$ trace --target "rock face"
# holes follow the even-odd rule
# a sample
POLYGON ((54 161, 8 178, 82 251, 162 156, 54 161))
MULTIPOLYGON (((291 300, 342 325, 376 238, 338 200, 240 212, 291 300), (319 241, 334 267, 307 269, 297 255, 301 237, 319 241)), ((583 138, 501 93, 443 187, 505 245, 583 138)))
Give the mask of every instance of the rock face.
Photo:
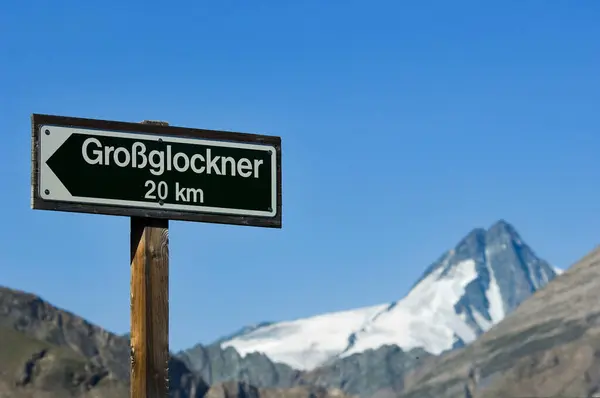
POLYGON ((406 353, 397 346, 384 346, 374 350, 368 350, 362 353, 339 359, 330 365, 324 366, 309 372, 302 374, 297 383, 340 389, 351 395, 369 397, 380 391, 401 392, 404 388, 404 376, 412 369, 416 367, 431 355, 421 349, 414 349, 406 353))
POLYGON ((421 348, 432 354, 439 354, 448 350, 466 345, 499 322, 522 302, 556 276, 556 269, 537 257, 512 226, 504 221, 499 221, 487 230, 475 229, 428 268, 405 298, 390 303, 285 322, 269 323, 237 333, 231 338, 221 342, 221 348, 234 347, 242 356, 255 352, 263 353, 274 362, 283 363, 295 369, 309 371, 342 358, 386 345, 396 345, 407 351, 416 348, 421 348))
POLYGON ((243 382, 227 382, 211 387, 204 398, 343 398, 347 397, 341 390, 329 389, 314 387, 296 387, 288 389, 266 388, 258 388, 243 382))
POLYGON ((424 365, 405 378, 405 391, 398 397, 405 398, 451 398, 534 397, 590 397, 600 395, 600 246, 523 304, 501 322, 468 347, 426 360, 424 365))
POLYGON ((236 381, 245 382, 257 387, 267 387, 286 388, 295 385, 300 373, 287 365, 275 363, 263 354, 253 353, 243 357, 233 348, 222 349, 218 343, 208 346, 198 345, 177 355, 190 369, 199 375, 210 384, 226 381, 236 381))
POLYGON ((129 376, 129 341, 122 338, 89 323, 83 319, 68 312, 58 309, 35 295, 6 288, 0 286, 0 326, 5 328, 24 333, 28 337, 45 342, 55 346, 67 348, 85 358, 94 358, 97 363, 107 369, 118 378, 125 379, 129 376))
POLYGON ((22 398, 79 397, 96 397, 127 396, 128 392, 127 384, 115 379, 107 369, 67 348, 54 346, 43 341, 31 338, 20 332, 2 327, 0 331, 0 397, 22 398))

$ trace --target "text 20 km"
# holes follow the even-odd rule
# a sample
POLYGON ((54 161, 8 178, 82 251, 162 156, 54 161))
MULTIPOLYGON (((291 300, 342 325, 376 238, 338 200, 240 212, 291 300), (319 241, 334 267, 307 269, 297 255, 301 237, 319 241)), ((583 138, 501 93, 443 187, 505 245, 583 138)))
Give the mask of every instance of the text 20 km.
MULTIPOLYGON (((175 184, 175 202, 192 203, 196 203, 200 204, 204 203, 204 193, 202 189, 198 188, 190 188, 182 187, 177 181, 175 184)), ((145 199, 162 201, 166 200, 169 195, 169 185, 164 181, 160 181, 157 183, 152 180, 148 180, 144 183, 147 190, 145 195, 145 199)))

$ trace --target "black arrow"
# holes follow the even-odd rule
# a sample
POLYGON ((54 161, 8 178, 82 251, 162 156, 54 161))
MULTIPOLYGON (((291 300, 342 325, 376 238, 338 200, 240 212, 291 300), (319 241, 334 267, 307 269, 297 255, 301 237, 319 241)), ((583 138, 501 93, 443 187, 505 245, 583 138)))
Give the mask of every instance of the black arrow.
POLYGON ((269 152, 259 150, 210 146, 214 156, 230 156, 236 159, 243 158, 264 160, 260 172, 260 178, 246 178, 239 176, 208 174, 197 174, 190 170, 184 173, 173 170, 158 176, 153 175, 148 168, 119 167, 111 161, 111 165, 89 165, 82 156, 82 148, 85 140, 92 137, 98 139, 103 146, 124 147, 131 151, 131 147, 134 142, 140 142, 146 145, 146 154, 153 150, 165 150, 167 144, 172 146, 172 153, 182 152, 190 157, 196 153, 203 153, 207 146, 201 145, 166 142, 107 136, 93 136, 74 132, 50 157, 46 163, 73 196, 90 198, 145 202, 155 202, 159 199, 146 199, 147 188, 146 181, 151 180, 155 182, 164 181, 168 186, 168 194, 163 202, 168 203, 246 210, 271 211, 271 175, 272 166, 269 152), (176 182, 182 187, 204 190, 204 203, 184 203, 176 200, 176 182))

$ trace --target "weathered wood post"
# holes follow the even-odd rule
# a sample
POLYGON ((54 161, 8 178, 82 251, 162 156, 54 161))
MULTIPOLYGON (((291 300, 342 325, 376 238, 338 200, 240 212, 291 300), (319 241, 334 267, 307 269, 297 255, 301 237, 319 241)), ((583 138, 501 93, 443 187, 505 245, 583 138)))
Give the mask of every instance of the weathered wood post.
MULTIPOLYGON (((168 371, 169 349, 168 331, 169 327, 169 241, 168 232, 169 220, 139 217, 131 217, 130 229, 131 237, 131 376, 130 398, 166 398, 168 394, 168 371)), ((153 124, 168 125, 164 122, 143 121, 144 124, 153 124)))

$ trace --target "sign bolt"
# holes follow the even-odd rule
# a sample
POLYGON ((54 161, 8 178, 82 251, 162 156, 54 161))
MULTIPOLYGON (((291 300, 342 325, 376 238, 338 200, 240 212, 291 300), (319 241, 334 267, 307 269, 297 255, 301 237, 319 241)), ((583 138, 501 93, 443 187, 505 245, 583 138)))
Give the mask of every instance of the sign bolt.
POLYGON ((51 194, 49 193, 51 192, 47 189, 43 192, 47 195, 51 194))
POLYGON ((46 135, 50 135, 50 131, 47 129, 46 128, 45 133, 46 135))
POLYGON ((160 206, 164 205, 164 201, 162 200, 160 200, 159 203, 159 205, 162 205, 160 206))
POLYGON ((269 206, 268 211, 272 211, 272 208, 270 207, 269 206))

